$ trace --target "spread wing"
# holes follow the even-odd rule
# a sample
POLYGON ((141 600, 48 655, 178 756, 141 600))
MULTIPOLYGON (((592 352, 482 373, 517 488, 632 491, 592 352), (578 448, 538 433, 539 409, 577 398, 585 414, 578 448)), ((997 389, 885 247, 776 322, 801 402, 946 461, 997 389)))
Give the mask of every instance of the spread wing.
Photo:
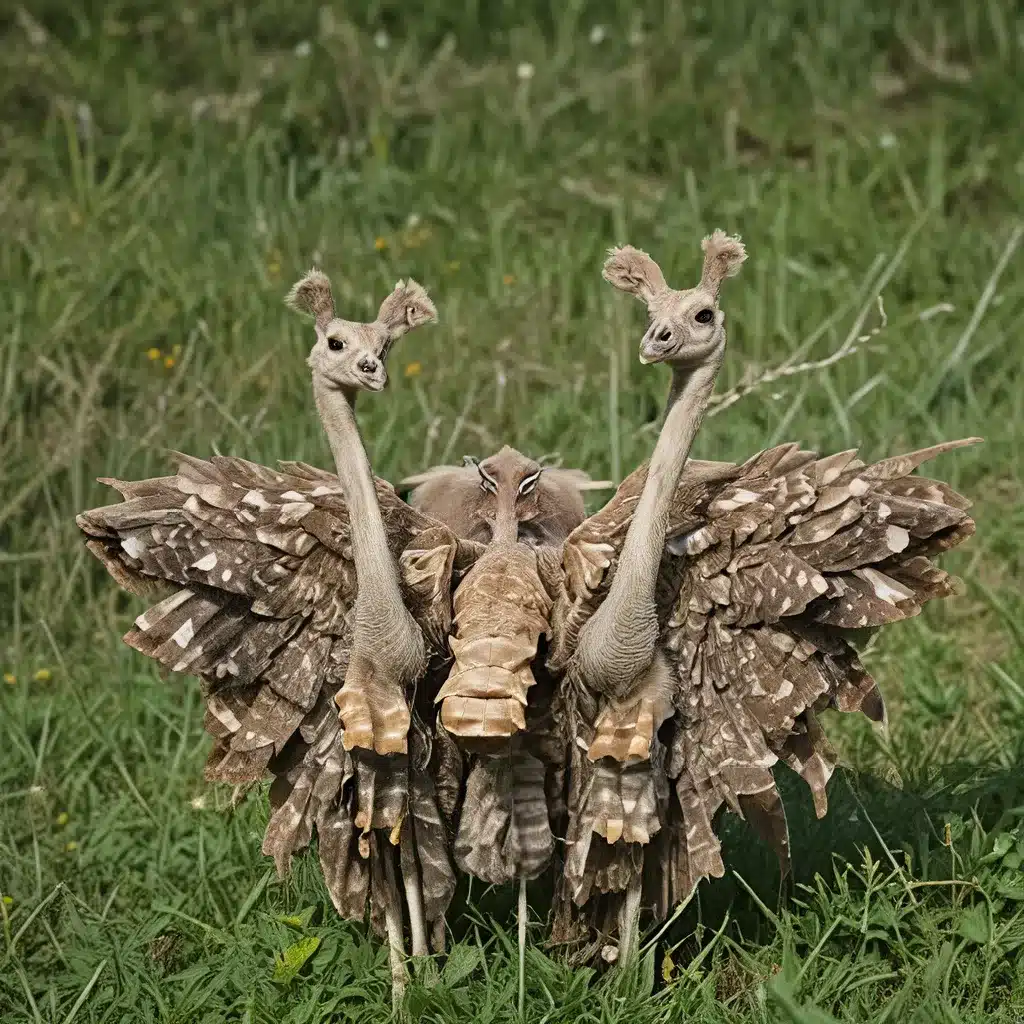
MULTIPOLYGON (((885 714, 881 696, 853 647, 854 632, 915 616, 926 601, 954 593, 957 582, 930 560, 973 534, 968 501, 944 483, 913 475, 923 461, 972 441, 951 442, 865 466, 853 450, 822 458, 788 444, 762 453, 740 466, 692 462, 678 486, 657 588, 661 633, 656 663, 645 679, 651 693, 639 692, 614 705, 576 687, 575 708, 585 752, 574 752, 576 772, 566 867, 567 888, 578 906, 593 892, 619 892, 642 869, 644 846, 659 860, 659 871, 644 871, 645 880, 658 879, 648 895, 663 914, 702 878, 724 872, 712 820, 723 804, 748 819, 775 847, 786 870, 789 864, 787 823, 772 771, 782 761, 801 775, 812 791, 817 815, 826 813, 826 785, 835 763, 816 716, 825 708, 863 712, 876 721, 885 714)), ((623 483, 609 504, 570 535, 563 552, 564 583, 555 623, 560 632, 552 644, 552 667, 572 681, 571 658, 581 628, 606 595, 645 475, 644 468, 623 483)))
MULTIPOLYGON (((343 748, 334 697, 344 681, 350 649, 357 582, 352 556, 348 511, 336 476, 300 463, 282 463, 274 470, 238 458, 216 457, 206 460, 179 454, 177 475, 135 482, 104 480, 122 493, 123 502, 83 513, 76 518, 90 548, 122 587, 143 597, 165 588, 170 594, 140 615, 124 641, 172 670, 200 677, 206 704, 205 728, 215 740, 204 771, 209 780, 246 784, 272 774, 271 803, 274 808, 264 846, 284 870, 293 852, 308 843, 315 825, 320 832, 320 855, 331 894, 340 912, 362 917, 369 879, 365 858, 351 855, 379 816, 402 821, 405 807, 388 814, 389 806, 411 794, 406 828, 427 832, 437 827, 424 777, 410 788, 403 765, 376 778, 368 759, 353 759, 343 748), (380 791, 382 780, 396 793, 380 791)), ((445 527, 402 502, 388 483, 376 481, 391 550, 401 567, 407 605, 425 633, 429 653, 446 660, 451 617, 452 574, 472 556, 445 527)), ((409 756, 413 762, 429 759, 429 740, 419 735, 409 756)))

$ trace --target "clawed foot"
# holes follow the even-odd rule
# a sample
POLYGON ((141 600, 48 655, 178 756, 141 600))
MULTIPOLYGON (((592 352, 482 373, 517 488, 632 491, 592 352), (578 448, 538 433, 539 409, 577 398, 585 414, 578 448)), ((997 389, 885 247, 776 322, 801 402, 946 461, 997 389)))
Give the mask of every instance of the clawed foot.
POLYGON ((600 714, 596 724, 594 737, 589 747, 588 756, 591 761, 596 761, 603 757, 610 757, 622 763, 649 759, 652 740, 657 730, 671 713, 671 703, 659 695, 654 697, 644 696, 627 705, 608 705, 600 714))
POLYGON ((372 750, 381 755, 407 753, 410 722, 410 711, 402 688, 394 684, 366 683, 352 679, 347 679, 335 698, 344 732, 343 745, 347 751, 357 747, 372 750))

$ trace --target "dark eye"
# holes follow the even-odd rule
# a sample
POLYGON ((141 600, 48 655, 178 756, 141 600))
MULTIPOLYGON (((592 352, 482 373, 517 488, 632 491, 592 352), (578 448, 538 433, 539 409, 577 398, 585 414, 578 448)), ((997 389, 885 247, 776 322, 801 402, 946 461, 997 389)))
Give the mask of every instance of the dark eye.
POLYGON ((670 340, 672 336, 672 333, 670 329, 666 328, 656 336, 658 341, 666 342, 670 340))
POLYGON ((342 351, 344 348, 344 341, 336 338, 328 338, 328 346, 331 351, 342 351))
POLYGON ((710 323, 714 318, 714 311, 708 308, 700 310, 695 316, 695 320, 699 323, 704 324, 710 323))

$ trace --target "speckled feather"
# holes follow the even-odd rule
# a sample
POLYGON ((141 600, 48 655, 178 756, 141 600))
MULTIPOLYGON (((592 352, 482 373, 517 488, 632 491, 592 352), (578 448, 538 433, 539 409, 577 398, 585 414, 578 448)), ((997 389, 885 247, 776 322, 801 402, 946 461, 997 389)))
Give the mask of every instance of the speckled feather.
MULTIPOLYGON (((658 589, 661 646, 674 677, 674 715, 659 733, 669 745, 661 769, 655 742, 646 761, 623 739, 619 758, 603 756, 595 768, 577 751, 571 785, 566 898, 585 906, 590 892, 620 892, 642 863, 652 904, 663 916, 704 877, 721 875, 723 867, 713 820, 723 805, 747 819, 777 852, 785 872, 791 862, 785 814, 773 777, 779 761, 800 774, 811 790, 819 817, 827 810, 826 785, 836 763, 815 714, 824 708, 863 712, 876 721, 885 716, 881 697, 845 633, 915 616, 926 601, 956 592, 956 581, 928 559, 972 535, 968 501, 945 484, 909 475, 928 458, 972 442, 952 442, 865 466, 851 450, 821 459, 790 444, 760 453, 741 466, 690 461, 675 494, 658 589), (652 795, 660 771, 669 785, 661 799, 620 796, 627 778, 649 778, 652 795)), ((627 699, 614 706, 573 680, 573 652, 581 629, 606 596, 646 473, 643 466, 624 481, 607 505, 570 534, 563 553, 564 581, 555 603, 549 667, 566 675, 576 706, 567 711, 584 746, 610 714, 627 734, 627 699)), ((569 920, 561 906, 555 917, 569 920)))

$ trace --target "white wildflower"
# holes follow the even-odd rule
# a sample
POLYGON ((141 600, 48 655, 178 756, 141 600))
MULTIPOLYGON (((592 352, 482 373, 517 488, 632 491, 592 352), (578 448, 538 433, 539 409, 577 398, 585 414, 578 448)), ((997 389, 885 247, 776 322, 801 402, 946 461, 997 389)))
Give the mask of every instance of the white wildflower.
POLYGON ((522 81, 529 81, 534 75, 535 69, 533 64, 528 62, 520 62, 517 68, 517 77, 522 81))

